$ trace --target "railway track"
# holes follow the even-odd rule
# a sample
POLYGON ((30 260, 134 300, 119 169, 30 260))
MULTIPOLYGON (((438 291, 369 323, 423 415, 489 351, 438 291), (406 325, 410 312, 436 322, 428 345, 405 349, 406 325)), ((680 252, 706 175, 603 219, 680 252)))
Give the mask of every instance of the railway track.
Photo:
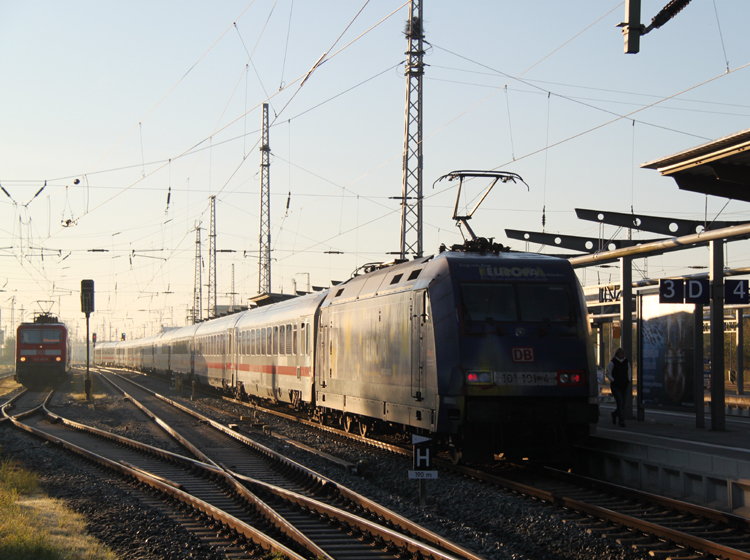
POLYGON ((444 468, 555 506, 562 509, 565 520, 586 525, 588 532, 647 553, 654 557, 691 559, 706 558, 725 558, 731 560, 750 560, 750 519, 684 502, 549 468, 536 472, 524 468, 510 469, 506 476, 499 476, 481 469, 443 464, 444 468))
MULTIPOLYGON (((448 460, 437 459, 437 466, 444 471, 451 471, 550 504, 568 521, 587 527, 587 532, 658 558, 709 558, 750 559, 750 519, 679 501, 551 469, 545 469, 541 472, 509 466, 503 475, 461 465, 455 466, 448 460)), ((372 440, 328 426, 323 426, 269 409, 248 405, 252 408, 288 418, 293 421, 335 433, 339 436, 350 437, 357 442, 371 444, 372 440)), ((405 453, 396 446, 394 452, 405 453)), ((236 404, 249 405, 228 399, 236 404)))
MULTIPOLYGON (((529 469, 508 467, 508 476, 499 476, 483 470, 454 464, 449 460, 438 458, 433 461, 441 470, 455 472, 563 508, 567 520, 589 526, 587 531, 615 541, 624 546, 631 546, 657 557, 750 559, 750 519, 680 501, 551 469, 530 476, 529 469)), ((404 455, 412 451, 407 447, 380 442, 370 437, 366 438, 331 426, 326 426, 272 409, 225 398, 224 400, 281 417, 362 443, 404 455)))
POLYGON ((175 499, 185 502, 207 519, 212 518, 238 538, 260 544, 263 548, 289 557, 344 558, 389 558, 405 554, 448 559, 463 558, 477 560, 481 558, 380 507, 333 482, 279 457, 269 450, 256 449, 253 454, 262 458, 250 461, 247 451, 241 452, 250 442, 239 445, 231 430, 206 418, 193 416, 171 421, 181 426, 182 435, 153 413, 156 397, 139 395, 138 400, 148 400, 147 404, 137 403, 182 442, 197 459, 177 455, 60 418, 48 411, 13 420, 18 427, 30 431, 153 487, 175 499), (208 443, 196 433, 206 430, 211 432, 208 443), (229 472, 232 463, 240 464, 240 473, 229 472), (279 541, 264 536, 269 530, 279 537, 279 541), (204 450, 210 450, 216 461, 206 454, 204 450), (299 531, 293 526, 305 526, 304 531, 299 531), (217 428, 226 435, 217 437, 217 428), (263 496, 267 504, 255 496, 263 496))

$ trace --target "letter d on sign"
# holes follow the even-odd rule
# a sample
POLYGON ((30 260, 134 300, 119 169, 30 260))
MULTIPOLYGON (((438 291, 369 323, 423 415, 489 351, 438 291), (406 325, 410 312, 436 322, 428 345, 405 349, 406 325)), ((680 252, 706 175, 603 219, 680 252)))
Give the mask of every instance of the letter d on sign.
POLYGON ((690 279, 686 281, 685 294, 685 303, 708 305, 710 303, 709 280, 706 278, 702 279, 690 279))

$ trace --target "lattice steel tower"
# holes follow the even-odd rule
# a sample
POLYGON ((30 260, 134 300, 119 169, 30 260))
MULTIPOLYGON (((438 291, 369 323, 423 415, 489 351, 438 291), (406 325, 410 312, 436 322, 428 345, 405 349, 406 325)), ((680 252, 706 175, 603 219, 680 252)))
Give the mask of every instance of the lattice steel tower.
POLYGON ((262 139, 260 150, 262 154, 261 167, 260 217, 259 252, 259 294, 271 294, 271 256, 270 207, 270 157, 269 134, 269 105, 264 103, 263 108, 262 139))
POLYGON ((411 254, 420 258, 423 254, 422 184, 423 161, 422 150, 422 79, 424 71, 423 58, 424 53, 423 46, 424 34, 423 29, 422 0, 410 0, 410 16, 405 32, 408 42, 407 60, 405 68, 406 81, 406 105, 403 165, 403 184, 401 202, 401 237, 400 258, 405 259, 411 254))
POLYGON ((217 293, 216 260, 216 197, 211 195, 210 200, 210 215, 209 238, 209 249, 208 292, 208 304, 209 308, 207 314, 208 318, 216 317, 217 293))
POLYGON ((196 224, 195 270, 194 287, 194 297, 192 314, 193 324, 195 324, 202 321, 202 265, 200 224, 196 224))

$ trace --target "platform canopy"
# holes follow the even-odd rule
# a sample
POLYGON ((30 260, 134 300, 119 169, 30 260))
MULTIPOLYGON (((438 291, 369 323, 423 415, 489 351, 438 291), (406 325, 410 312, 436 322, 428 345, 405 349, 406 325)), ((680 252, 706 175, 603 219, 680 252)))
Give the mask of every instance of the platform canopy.
POLYGON ((642 168, 655 169, 663 175, 674 178, 680 189, 716 196, 750 202, 750 128, 717 140, 666 157, 642 164, 642 168))

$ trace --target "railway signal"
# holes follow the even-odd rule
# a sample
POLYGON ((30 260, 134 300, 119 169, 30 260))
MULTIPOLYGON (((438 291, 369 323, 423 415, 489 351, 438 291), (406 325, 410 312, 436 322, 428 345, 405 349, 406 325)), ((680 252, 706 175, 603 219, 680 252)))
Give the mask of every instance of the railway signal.
MULTIPOLYGON (((81 281, 81 310, 86 316, 86 345, 87 349, 86 356, 86 376, 84 384, 87 400, 91 399, 90 357, 89 342, 89 321, 90 315, 94 310, 94 281, 89 279, 85 279, 81 281)), ((96 333, 93 336, 93 342, 96 343, 96 333)))
POLYGON ((94 310, 94 280, 81 280, 81 311, 88 317, 94 310))

